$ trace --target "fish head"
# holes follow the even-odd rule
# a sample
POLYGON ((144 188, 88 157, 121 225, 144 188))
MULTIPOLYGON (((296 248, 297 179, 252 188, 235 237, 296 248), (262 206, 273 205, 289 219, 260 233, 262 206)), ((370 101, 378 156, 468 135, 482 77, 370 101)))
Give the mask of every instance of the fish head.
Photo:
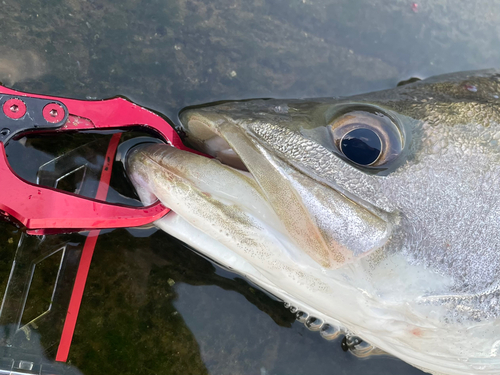
MULTIPOLYGON (((399 87, 395 89, 338 100, 263 100, 227 103, 184 111, 180 117, 189 139, 196 147, 236 167, 243 165, 252 174, 280 219, 297 242, 306 236, 309 242, 302 248, 323 267, 336 268, 379 250, 401 252, 416 262, 424 263, 438 272, 460 279, 464 273, 470 276, 484 269, 471 260, 475 252, 467 249, 495 245, 498 227, 496 207, 500 189, 496 181, 499 175, 498 110, 499 76, 486 72, 482 75, 453 74, 399 87), (461 259, 464 263, 457 269, 457 263, 461 259)), ((489 280, 469 280, 470 290, 496 281, 491 273, 489 280)))
MULTIPOLYGON (((440 76, 384 91, 345 98, 301 100, 256 100, 229 102, 189 109, 182 112, 180 118, 189 143, 215 159, 208 159, 166 146, 149 146, 136 150, 129 159, 129 174, 138 188, 161 200, 204 236, 225 248, 224 252, 208 251, 208 256, 249 278, 273 294, 324 321, 344 327, 386 351, 428 371, 460 374, 483 368, 498 372, 500 359, 497 355, 500 308, 498 297, 500 259, 496 254, 500 230, 500 115, 499 111, 500 75, 493 70, 440 76)), ((192 239, 178 235, 189 243, 192 239)))

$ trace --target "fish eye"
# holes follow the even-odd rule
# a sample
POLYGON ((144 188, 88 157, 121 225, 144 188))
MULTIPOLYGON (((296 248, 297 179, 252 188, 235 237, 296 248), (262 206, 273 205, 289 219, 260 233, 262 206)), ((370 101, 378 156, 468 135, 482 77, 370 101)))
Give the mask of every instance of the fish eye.
POLYGON ((381 153, 382 143, 379 137, 373 130, 364 128, 358 128, 351 131, 344 135, 340 143, 342 153, 349 159, 354 162, 361 165, 371 165, 378 159, 381 153))
POLYGON ((329 125, 335 146, 340 154, 354 164, 365 167, 381 167, 397 157, 401 153, 403 146, 402 134, 391 118, 384 114, 376 111, 354 110, 335 117, 329 125))

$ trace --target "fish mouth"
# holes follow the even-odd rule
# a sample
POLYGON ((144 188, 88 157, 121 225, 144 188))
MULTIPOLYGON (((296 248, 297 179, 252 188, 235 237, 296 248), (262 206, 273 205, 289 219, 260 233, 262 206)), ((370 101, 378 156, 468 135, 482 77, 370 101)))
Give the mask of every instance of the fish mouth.
POLYGON ((252 178, 294 242, 301 249, 322 267, 328 269, 338 268, 370 253, 384 245, 391 235, 392 227, 388 221, 369 210, 354 199, 323 183, 294 165, 258 136, 259 126, 268 126, 265 120, 257 119, 245 112, 238 112, 237 105, 226 104, 222 108, 210 107, 186 110, 180 114, 181 122, 187 136, 187 141, 195 148, 215 158, 225 165, 252 178))
POLYGON ((211 156, 225 165, 240 171, 251 173, 237 152, 227 141, 216 126, 224 120, 220 119, 211 119, 209 115, 201 115, 197 110, 189 111, 181 112, 180 117, 185 137, 184 141, 197 150, 211 156))

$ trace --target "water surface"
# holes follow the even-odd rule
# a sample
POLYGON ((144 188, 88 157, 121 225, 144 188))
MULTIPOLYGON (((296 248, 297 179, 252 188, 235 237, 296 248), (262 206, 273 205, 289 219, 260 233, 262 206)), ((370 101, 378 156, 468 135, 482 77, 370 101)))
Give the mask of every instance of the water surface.
MULTIPOLYGON (((448 0, 429 1, 369 0, 220 0, 216 1, 180 0, 66 1, 56 0, 3 0, 0 5, 0 82, 18 90, 85 99, 123 95, 176 121, 182 107, 213 101, 257 97, 310 97, 347 95, 394 87, 401 80, 450 72, 497 67, 500 60, 500 1, 470 1, 448 0)), ((378 357, 362 360, 342 351, 339 341, 328 342, 299 323, 281 304, 242 280, 197 255, 167 235, 155 230, 121 230, 102 233, 96 248, 68 362, 86 374, 337 374, 417 374, 421 372, 392 357, 378 357)), ((13 142, 8 148, 9 160, 19 174, 32 181, 40 165, 81 145, 101 139, 96 135, 57 138, 35 138, 24 145, 13 142)), ((58 346, 59 328, 31 325, 14 347, 27 358, 54 358, 58 346)), ((4 222, 0 226, 0 294, 4 292, 21 231, 4 222)), ((47 237, 44 247, 68 245, 67 274, 77 266, 82 234, 47 237)), ((30 313, 36 315, 54 275, 50 272, 38 276, 30 313)), ((28 261, 38 243, 33 238, 24 251, 28 261)), ((134 198, 124 181, 118 179, 116 189, 134 198)), ((0 349, 0 357, 13 355, 11 350, 0 349)), ((55 304, 63 312, 66 300, 62 299, 55 304)), ((71 289, 70 277, 63 286, 71 289)), ((55 316, 61 323, 65 314, 55 316)))

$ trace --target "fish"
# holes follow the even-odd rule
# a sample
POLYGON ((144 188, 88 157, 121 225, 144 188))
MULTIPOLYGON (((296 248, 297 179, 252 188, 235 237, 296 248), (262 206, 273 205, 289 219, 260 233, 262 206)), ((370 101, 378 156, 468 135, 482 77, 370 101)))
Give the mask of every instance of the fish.
POLYGON ((431 374, 498 374, 500 370, 500 152, 500 70, 485 70, 446 74, 407 83, 392 89, 347 97, 312 99, 262 99, 222 102, 183 110, 179 117, 187 142, 210 158, 156 143, 140 145, 130 151, 126 164, 127 173, 144 205, 159 200, 174 211, 154 224, 232 272, 242 275, 282 302, 308 327, 330 340, 345 334, 347 347, 360 355, 383 351, 431 374))

